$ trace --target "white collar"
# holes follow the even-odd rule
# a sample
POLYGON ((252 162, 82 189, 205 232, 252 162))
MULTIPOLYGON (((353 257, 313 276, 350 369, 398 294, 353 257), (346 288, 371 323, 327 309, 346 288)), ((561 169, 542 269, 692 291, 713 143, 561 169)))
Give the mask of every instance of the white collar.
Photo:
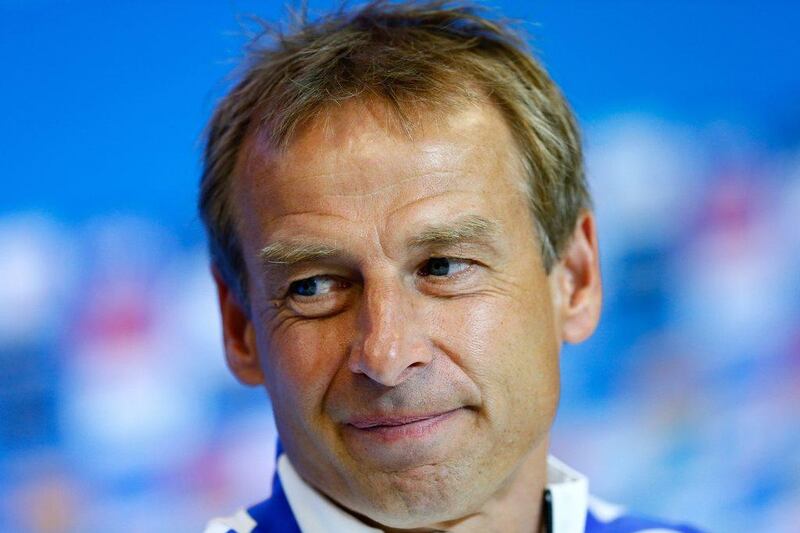
MULTIPOLYGON (((277 472, 280 477, 286 497, 302 533, 324 533, 334 531, 347 531, 353 533, 381 533, 381 530, 369 527, 325 498, 299 476, 284 453, 277 460, 277 472)), ((584 533, 588 502, 588 479, 552 456, 548 456, 547 469, 548 481, 546 486, 552 495, 553 533, 584 533)))

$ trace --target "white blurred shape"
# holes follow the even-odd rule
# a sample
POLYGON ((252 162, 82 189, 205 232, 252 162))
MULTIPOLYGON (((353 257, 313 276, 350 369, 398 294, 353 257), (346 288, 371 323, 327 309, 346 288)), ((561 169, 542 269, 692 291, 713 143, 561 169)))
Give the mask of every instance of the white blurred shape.
MULTIPOLYGON (((107 220, 97 219, 87 233, 86 249, 92 254, 92 274, 84 285, 72 334, 73 344, 67 351, 63 401, 61 407, 62 422, 68 446, 83 468, 97 476, 110 478, 155 470, 175 468, 202 448, 212 421, 208 411, 208 388, 198 384, 191 369, 192 342, 178 329, 162 326, 159 322, 171 309, 160 309, 165 302, 174 302, 180 284, 161 282, 171 263, 181 256, 173 241, 157 227, 145 221, 131 218, 113 218, 107 220)), ((170 323, 180 324, 180 317, 170 323)))
POLYGON ((174 343, 173 362, 184 375, 191 375, 196 387, 212 389, 222 386, 238 386, 226 367, 223 347, 221 321, 215 288, 210 271, 208 257, 204 249, 196 249, 181 256, 164 268, 154 295, 156 317, 155 324, 161 331, 160 335, 174 343))
POLYGON ((696 141, 691 133, 649 117, 630 115, 617 117, 588 129, 586 158, 588 178, 592 189, 602 237, 601 241, 612 255, 624 249, 662 244, 669 241, 690 221, 691 207, 700 182, 703 160, 696 147, 696 141))
POLYGON ((42 215, 32 214, 17 214, 0 219, 0 346, 35 342, 36 337, 52 331, 50 325, 64 306, 64 299, 74 278, 75 269, 72 239, 51 220, 42 215))
POLYGON ((720 180, 703 224, 697 230, 695 239, 678 260, 676 282, 678 316, 685 330, 707 348, 707 355, 702 362, 711 366, 764 357, 786 342, 791 330, 796 295, 790 290, 796 277, 783 236, 778 230, 771 215, 774 200, 769 192, 761 199, 751 184, 760 182, 759 176, 726 176, 720 180))

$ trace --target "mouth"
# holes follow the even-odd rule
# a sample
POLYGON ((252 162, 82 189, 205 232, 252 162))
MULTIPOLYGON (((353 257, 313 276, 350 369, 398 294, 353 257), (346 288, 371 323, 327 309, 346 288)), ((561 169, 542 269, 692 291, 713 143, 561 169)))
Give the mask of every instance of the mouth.
POLYGON ((370 415, 352 418, 345 423, 352 431, 367 438, 374 438, 386 442, 391 442, 405 439, 420 438, 432 435, 442 428, 445 423, 457 415, 464 408, 458 408, 450 410, 423 414, 397 415, 370 415))

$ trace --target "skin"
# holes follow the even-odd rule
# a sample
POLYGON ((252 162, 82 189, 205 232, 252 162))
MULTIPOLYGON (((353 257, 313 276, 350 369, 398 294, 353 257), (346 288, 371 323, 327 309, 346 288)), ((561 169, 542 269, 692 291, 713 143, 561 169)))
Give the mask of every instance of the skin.
POLYGON ((244 149, 233 190, 248 277, 251 309, 243 309, 216 270, 228 365, 241 382, 267 387, 286 454, 300 475, 324 495, 365 522, 385 530, 536 531, 541 527, 541 494, 546 481, 548 439, 559 397, 559 354, 562 341, 581 342, 593 332, 599 318, 601 291, 594 217, 589 211, 580 215, 571 241, 549 275, 544 270, 532 217, 522 192, 523 174, 511 133, 499 113, 490 104, 466 105, 457 112, 433 114, 409 136, 397 130, 382 106, 366 102, 352 102, 336 107, 301 129, 283 153, 270 149, 254 135, 244 149), (299 262, 265 262, 261 252, 288 244, 326 252, 299 262), (468 226, 472 219, 491 229, 452 239, 419 239, 434 229, 468 226))

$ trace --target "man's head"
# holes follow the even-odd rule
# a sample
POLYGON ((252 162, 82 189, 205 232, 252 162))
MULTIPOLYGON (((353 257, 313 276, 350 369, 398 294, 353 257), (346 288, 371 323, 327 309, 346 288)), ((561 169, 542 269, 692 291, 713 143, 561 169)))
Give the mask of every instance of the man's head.
POLYGON ((224 324, 226 353, 231 370, 245 383, 267 386, 285 450, 302 477, 336 502, 368 519, 393 527, 419 527, 465 519, 504 497, 520 475, 529 475, 543 462, 559 393, 558 356, 562 340, 579 342, 592 333, 599 315, 600 290, 596 242, 574 120, 558 90, 508 30, 465 9, 381 4, 307 24, 253 54, 244 78, 220 105, 210 125, 200 206, 209 234, 224 324))

